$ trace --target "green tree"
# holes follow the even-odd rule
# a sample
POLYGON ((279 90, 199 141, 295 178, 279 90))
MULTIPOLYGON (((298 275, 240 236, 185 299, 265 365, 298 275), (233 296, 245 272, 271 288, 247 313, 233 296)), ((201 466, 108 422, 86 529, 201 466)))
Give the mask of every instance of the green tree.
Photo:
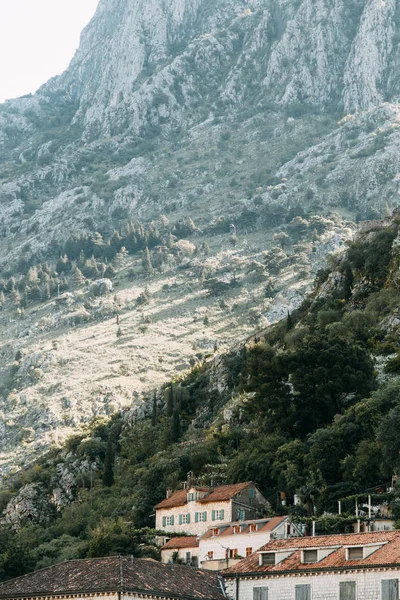
POLYGON ((150 256, 149 249, 146 247, 144 250, 142 260, 142 266, 145 274, 150 275, 153 273, 153 267, 150 256))
POLYGON ((103 485, 107 487, 111 487, 114 483, 114 452, 111 437, 110 435, 108 438, 105 457, 104 463, 103 480, 103 485))

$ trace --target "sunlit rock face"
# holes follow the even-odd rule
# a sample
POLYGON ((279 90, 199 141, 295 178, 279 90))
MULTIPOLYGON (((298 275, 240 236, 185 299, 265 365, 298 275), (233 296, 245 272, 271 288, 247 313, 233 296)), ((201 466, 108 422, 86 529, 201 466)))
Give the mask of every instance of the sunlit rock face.
POLYGON ((71 305, 44 303, 16 316, 8 305, 0 314, 0 468, 29 462, 34 450, 39 454, 95 417, 106 416, 133 404, 142 412, 142 396, 191 364, 195 357, 221 344, 227 348, 298 306, 329 252, 339 250, 353 234, 357 218, 373 218, 398 206, 400 175, 400 70, 399 41, 400 15, 396 0, 101 0, 95 15, 82 34, 80 47, 66 72, 44 84, 37 94, 12 100, 0 106, 0 279, 38 262, 54 264, 70 236, 99 231, 106 241, 115 229, 123 232, 129 222, 172 228, 180 219, 192 218, 197 232, 186 244, 195 248, 179 265, 171 253, 159 278, 149 283, 154 295, 149 333, 139 333, 146 328, 135 300, 149 282, 141 270, 141 256, 129 257, 133 280, 116 273, 133 348, 116 343, 113 294, 91 301, 84 290, 71 289, 71 305), (243 282, 226 305, 209 297, 198 281, 203 271, 225 287, 235 278, 243 282), (289 219, 303 211, 309 221, 309 238, 296 241, 289 219), (282 250, 282 271, 274 276, 265 260, 282 250), (237 241, 217 227, 225 219, 236 226, 237 241), (276 248, 274 234, 288 233, 289 249, 276 248), (264 293, 271 276, 277 283, 273 298, 264 293), (211 249, 209 258, 197 253, 204 241, 211 249), (16 353, 22 349, 26 353, 18 365, 13 365, 16 353), (329 218, 326 226, 317 220, 311 227, 313 217, 329 218), (155 354, 151 336, 155 336, 160 355, 155 354), (85 325, 74 325, 78 316, 85 325))

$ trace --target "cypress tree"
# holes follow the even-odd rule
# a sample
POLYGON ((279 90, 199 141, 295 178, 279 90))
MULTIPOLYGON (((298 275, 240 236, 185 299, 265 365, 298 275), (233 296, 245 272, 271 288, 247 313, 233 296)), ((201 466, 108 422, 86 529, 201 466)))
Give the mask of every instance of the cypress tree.
POLYGON ((293 329, 294 325, 292 317, 290 312, 289 311, 287 315, 286 326, 286 332, 288 332, 293 329))
POLYGON ((178 410, 174 410, 173 412, 171 424, 171 440, 173 443, 179 441, 181 433, 181 427, 179 411, 178 410))
POLYGON ((144 272, 149 275, 153 272, 153 268, 149 251, 147 247, 146 246, 143 253, 142 264, 144 272))
POLYGON ((343 292, 344 298, 345 300, 349 300, 351 297, 354 283, 354 279, 352 270, 349 264, 347 262, 344 274, 343 292))
POLYGON ((157 401, 156 392, 154 392, 153 398, 152 417, 152 427, 155 427, 157 423, 157 401))
POLYGON ((111 487, 114 483, 113 462, 113 451, 111 437, 109 435, 108 439, 105 457, 103 477, 103 485, 107 487, 111 487))

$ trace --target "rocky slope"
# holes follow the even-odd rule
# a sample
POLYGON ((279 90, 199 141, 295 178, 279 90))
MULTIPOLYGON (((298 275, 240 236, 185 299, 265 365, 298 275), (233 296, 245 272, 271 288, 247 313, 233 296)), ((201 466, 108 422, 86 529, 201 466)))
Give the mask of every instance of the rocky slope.
POLYGON ((294 305, 327 254, 350 237, 355 217, 369 217, 397 205, 399 171, 399 92, 396 74, 399 66, 398 8, 395 0, 284 0, 101 0, 94 18, 82 34, 81 45, 67 72, 45 84, 36 95, 13 100, 0 106, 0 267, 5 277, 34 262, 56 262, 59 244, 80 231, 98 231, 105 237, 124 228, 128 220, 161 223, 165 228, 190 216, 197 226, 197 245, 208 242, 212 255, 190 260, 189 271, 197 280, 186 290, 187 276, 180 277, 174 262, 150 283, 140 271, 140 259, 130 259, 137 278, 133 289, 123 269, 117 269, 126 331, 132 338, 131 350, 118 340, 105 315, 116 316, 112 297, 97 304, 78 294, 69 307, 56 306, 54 300, 39 306, 30 304, 21 319, 8 304, 2 314, 2 461, 9 469, 18 447, 19 462, 84 421, 132 402, 132 391, 144 392, 216 345, 231 345, 294 305), (220 308, 222 297, 210 301, 199 282, 204 267, 219 277, 239 277, 244 297, 228 297, 229 312, 220 308), (291 259, 274 275, 263 252, 277 246, 272 235, 287 232, 291 259), (152 314, 143 316, 136 308, 136 298, 148 282, 153 296, 152 314), (273 305, 265 300, 264 281, 275 276, 279 293, 273 305), (334 217, 315 234, 311 216, 325 216, 337 209, 344 218, 334 217), (235 224, 239 244, 232 249, 228 232, 217 228, 221 220, 235 224), (147 317, 162 324, 150 334, 137 332, 147 317), (69 314, 82 308, 87 312, 84 323, 71 325, 69 314), (17 350, 25 352, 17 375, 10 371, 17 350), (290 222, 295 216, 307 216, 307 232, 290 222), (250 275, 249 262, 261 263, 261 273, 250 275), (33 381, 29 368, 41 369, 40 381, 33 381), (204 333, 204 311, 211 329, 204 333), (297 248, 299 241, 315 247, 297 248), (154 339, 160 344, 154 353, 154 339))

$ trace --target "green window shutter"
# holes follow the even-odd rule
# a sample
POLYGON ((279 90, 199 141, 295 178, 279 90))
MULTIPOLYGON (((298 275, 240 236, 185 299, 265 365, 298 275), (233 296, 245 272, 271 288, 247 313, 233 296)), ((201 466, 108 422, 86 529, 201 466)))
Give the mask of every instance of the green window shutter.
POLYGON ((190 523, 190 514, 188 514, 186 518, 186 523, 190 523))
POLYGON ((214 522, 215 518, 215 510, 212 510, 212 519, 214 522))
POLYGON ((398 600, 399 596, 399 584, 398 579, 391 579, 389 580, 382 580, 381 584, 382 590, 382 597, 381 595, 382 600, 398 600))
POLYGON ((207 512, 203 512, 203 521, 207 521, 207 512))
POLYGON ((166 525, 166 517, 164 517, 166 516, 162 517, 162 526, 165 527, 166 525))
POLYGON ((308 585, 296 585, 295 590, 295 600, 311 600, 311 585, 307 584, 308 585))
POLYGON ((181 525, 183 521, 183 515, 180 514, 179 517, 179 524, 181 525))
POLYGON ((195 514, 195 523, 197 523, 198 522, 198 518, 199 514, 197 511, 195 514))
POLYGON ((174 516, 171 516, 170 521, 171 525, 174 525, 174 516))
MULTIPOLYGON (((356 583, 353 581, 349 581, 345 582, 340 582, 339 591, 339 596, 340 600, 356 600, 356 583)), ((396 599, 397 600, 397 596, 396 599)))
POLYGON ((254 499, 255 495, 255 492, 253 488, 250 488, 249 491, 249 497, 250 499, 254 499))
POLYGON ((253 600, 268 600, 268 587, 254 587, 253 590, 253 600))
POLYGON ((224 510, 223 508, 220 512, 220 520, 224 520, 224 510))

